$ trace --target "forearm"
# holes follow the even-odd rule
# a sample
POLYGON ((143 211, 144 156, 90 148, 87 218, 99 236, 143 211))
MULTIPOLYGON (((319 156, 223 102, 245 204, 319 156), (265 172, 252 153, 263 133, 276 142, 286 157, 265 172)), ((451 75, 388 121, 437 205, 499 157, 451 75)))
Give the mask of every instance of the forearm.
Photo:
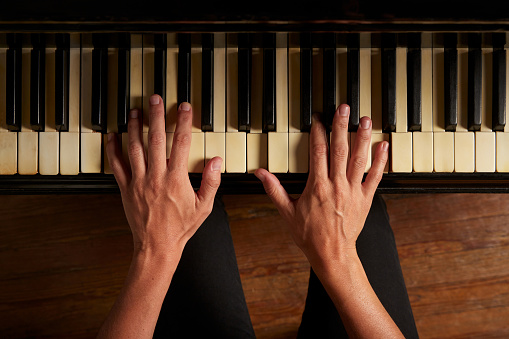
POLYGON ((379 300, 369 282, 364 270, 361 262, 357 255, 356 250, 342 254, 341 258, 330 260, 319 265, 315 270, 323 285, 334 303, 350 337, 370 338, 374 337, 393 338, 404 338, 399 329, 385 309, 379 300))
POLYGON ((152 338, 155 327, 160 311, 163 302, 180 257, 180 253, 171 254, 165 253, 147 253, 150 251, 136 252, 133 256, 129 272, 121 292, 103 325, 97 338, 152 338))

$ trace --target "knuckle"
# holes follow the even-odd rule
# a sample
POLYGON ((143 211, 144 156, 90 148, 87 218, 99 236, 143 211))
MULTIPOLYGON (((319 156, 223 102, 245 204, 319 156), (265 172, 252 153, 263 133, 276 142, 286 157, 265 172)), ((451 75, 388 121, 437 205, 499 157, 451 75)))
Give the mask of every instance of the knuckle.
POLYGON ((142 145, 134 144, 130 144, 128 150, 128 154, 131 159, 137 159, 142 157, 144 152, 142 147, 140 146, 142 145))
POLYGON ((361 142, 366 143, 371 141, 371 136, 369 132, 364 130, 360 133, 358 133, 358 138, 359 138, 361 142))
POLYGON ((349 121, 347 117, 342 117, 339 119, 337 119, 337 125, 339 129, 348 129, 349 121))
POLYGON ((364 171, 364 170, 366 166, 366 159, 362 157, 355 157, 351 159, 351 163, 353 167, 357 170, 361 170, 364 171))
POLYGON ((349 158, 348 157, 349 152, 347 147, 334 147, 331 151, 334 158, 340 161, 345 161, 349 158))
POLYGON ((191 137, 190 133, 176 132, 175 132, 174 136, 173 145, 179 147, 185 147, 190 146, 191 142, 191 137))
POLYGON ((149 145, 154 146, 159 146, 164 145, 166 144, 165 135, 162 133, 156 132, 152 132, 154 133, 149 133, 148 138, 149 136, 149 145))
POLYGON ((316 157, 320 158, 326 156, 327 156, 328 150, 327 145, 325 144, 314 144, 312 148, 312 154, 316 157))
POLYGON ((328 186, 325 182, 321 181, 318 181, 314 182, 312 187, 313 195, 317 197, 320 201, 324 201, 330 197, 329 192, 328 186))

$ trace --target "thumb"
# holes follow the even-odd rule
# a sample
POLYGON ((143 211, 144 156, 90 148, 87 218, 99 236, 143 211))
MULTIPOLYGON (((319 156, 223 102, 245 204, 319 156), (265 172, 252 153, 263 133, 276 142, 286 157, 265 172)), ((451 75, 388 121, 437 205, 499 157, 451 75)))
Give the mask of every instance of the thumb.
POLYGON ((283 217, 293 215, 293 207, 292 200, 286 191, 280 183, 277 177, 263 168, 259 168, 254 174, 262 183, 267 194, 283 217))
POLYGON ((205 167, 203 172, 201 184, 197 194, 199 200, 206 205, 212 207, 214 199, 221 181, 221 171, 222 159, 219 157, 215 157, 209 161, 205 167))

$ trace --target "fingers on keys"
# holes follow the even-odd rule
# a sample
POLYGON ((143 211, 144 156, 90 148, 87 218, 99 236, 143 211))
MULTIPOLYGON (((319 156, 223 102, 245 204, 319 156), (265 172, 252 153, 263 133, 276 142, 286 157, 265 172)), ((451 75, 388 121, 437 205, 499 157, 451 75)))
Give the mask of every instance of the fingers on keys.
POLYGON ((313 117, 310 136, 310 155, 309 178, 313 180, 317 179, 319 180, 323 180, 328 178, 328 148, 325 129, 318 115, 314 113, 313 117))
POLYGON ((128 151, 129 159, 132 173, 133 177, 142 176, 146 173, 146 165, 145 154, 143 144, 143 140, 141 126, 141 117, 139 109, 132 109, 129 114, 128 131, 129 146, 128 151))
POLYGON ((375 156, 374 160, 370 169, 363 184, 363 186, 367 194, 371 196, 375 193, 377 187, 382 178, 384 169, 388 158, 388 154, 389 144, 386 140, 377 145, 375 156))
POLYGON ((187 175, 188 169, 188 161, 191 143, 192 133, 191 135, 192 121, 192 108, 190 104, 186 102, 182 102, 179 107, 177 114, 177 121, 173 139, 173 141, 170 158, 168 160, 168 166, 169 170, 177 170, 185 172, 187 175))
POLYGON ((122 155, 121 149, 119 145, 117 137, 115 133, 108 133, 108 141, 106 149, 109 164, 111 168, 116 179, 120 189, 122 190, 128 183, 130 175, 129 170, 123 160, 122 155))
POLYGON ((339 106, 334 115, 331 139, 331 153, 330 176, 332 180, 334 180, 345 177, 346 173, 349 153, 348 132, 349 117, 350 109, 348 105, 344 104, 339 106))
POLYGON ((259 168, 254 173, 257 178, 261 180, 265 190, 267 194, 274 204, 282 216, 289 216, 295 214, 294 208, 293 201, 284 188, 280 183, 277 177, 263 168, 259 168))
POLYGON ((166 143, 165 120, 165 109, 163 103, 163 101, 159 95, 155 94, 150 97, 149 127, 148 138, 148 167, 149 171, 153 170, 159 173, 163 172, 166 168, 166 143))
POLYGON ((367 117, 361 118, 357 132, 355 144, 352 152, 347 171, 347 177, 349 178, 350 182, 361 183, 363 178, 366 167, 368 152, 371 145, 371 119, 367 117))

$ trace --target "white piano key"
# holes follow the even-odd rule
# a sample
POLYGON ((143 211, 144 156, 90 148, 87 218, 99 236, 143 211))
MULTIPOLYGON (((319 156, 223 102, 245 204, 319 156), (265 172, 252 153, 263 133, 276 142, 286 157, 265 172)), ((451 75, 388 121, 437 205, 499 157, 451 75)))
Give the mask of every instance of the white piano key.
POLYGON ((396 133, 407 132, 407 126, 408 128, 407 119, 407 71, 406 73, 407 65, 407 49, 404 47, 397 47, 396 50, 396 133))
POLYGON ((252 47, 252 70, 251 93, 251 126, 250 133, 262 133, 262 114, 263 92, 263 49, 258 47, 252 47))
POLYGON ((455 161, 454 166, 454 171, 461 173, 473 173, 475 170, 475 140, 473 132, 454 132, 454 157, 455 161))
POLYGON ((412 146, 412 133, 408 132, 409 133, 391 133, 391 171, 399 173, 408 173, 412 172, 413 167, 412 146))
POLYGON ((221 172, 224 173, 225 171, 225 132, 205 132, 205 165, 209 161, 216 156, 220 156, 223 160, 221 167, 221 172))
POLYGON ((309 133, 289 133, 288 140, 288 150, 289 154, 288 163, 288 172, 293 173, 307 173, 309 169, 309 133))
MULTIPOLYGON (((117 133, 118 131, 117 117, 118 105, 118 85, 117 81, 118 77, 118 49, 114 48, 108 48, 108 85, 107 90, 108 94, 107 101, 107 133, 117 133)), ((107 134, 103 134, 103 173, 108 174, 113 174, 108 161, 106 148, 107 146, 107 134)))
POLYGON ((101 173, 102 155, 102 134, 92 130, 91 122, 92 106, 91 108, 92 99, 92 48, 83 46, 81 54, 81 121, 80 154, 80 171, 83 173, 101 173))
POLYGON ((422 33, 421 64, 421 110, 422 114, 421 121, 421 132, 433 132, 433 64, 432 41, 432 33, 422 33))
POLYGON ((288 132, 293 133, 300 132, 300 115, 301 111, 300 104, 300 33, 290 33, 289 36, 288 61, 288 101, 289 117, 288 132))
POLYGON ((34 175, 38 173, 38 150, 39 146, 38 139, 38 133, 34 132, 19 132, 18 135, 18 173, 24 175, 34 175))
POLYGON ((371 108, 372 130, 372 134, 377 134, 382 133, 382 97, 381 64, 381 48, 372 48, 371 51, 371 108))
POLYGON ((75 175, 79 174, 80 170, 80 133, 76 132, 61 132, 60 135, 60 162, 59 166, 61 175, 75 175))
POLYGON ((17 152, 18 148, 17 146, 18 132, 2 132, 0 135, 0 175, 11 175, 17 173, 17 152))
POLYGON ((81 173, 101 173, 102 157, 102 133, 81 133, 80 151, 80 157, 81 173))
POLYGON ((476 165, 475 172, 495 172, 496 166, 496 147, 495 142, 496 140, 494 132, 484 132, 475 132, 475 155, 476 165))
POLYGON ((188 172, 193 173, 202 173, 204 168, 205 160, 205 133, 201 132, 192 133, 192 138, 191 142, 190 149, 188 164, 188 172))
POLYGON ((443 45, 437 43, 439 37, 435 34, 433 38, 434 42, 433 51, 433 132, 445 132, 444 123, 444 94, 444 50, 443 45))
POLYGON ((33 175, 38 173, 38 151, 39 147, 38 142, 38 133, 33 131, 30 126, 30 80, 31 58, 30 56, 31 50, 30 48, 22 48, 22 98, 23 102, 22 107, 22 121, 21 132, 18 133, 18 173, 25 175, 33 175))
MULTIPOLYGON (((214 88, 213 90, 214 94, 213 111, 214 117, 213 123, 214 133, 224 133, 226 125, 226 109, 225 105, 226 95, 226 40, 226 33, 214 33, 214 88)), ((224 161, 223 160, 222 168, 224 172, 224 161)), ((223 159, 224 160, 224 151, 223 149, 223 159)), ((224 135, 221 137, 224 139, 224 135)), ((224 141, 223 142, 223 148, 224 146, 224 141)))
POLYGON ((433 172, 433 132, 413 132, 413 168, 414 172, 420 172, 429 173, 433 172))
POLYGON ((191 50, 191 101, 193 112, 193 117, 192 132, 194 133, 201 132, 201 102, 202 96, 201 92, 202 82, 202 47, 193 46, 191 50))
POLYGON ((69 66, 69 131, 60 133, 60 142, 59 167, 61 175, 77 175, 80 170, 80 83, 80 38, 79 34, 70 34, 69 66))
POLYGON ((225 135, 226 139, 225 169, 227 173, 246 173, 246 133, 236 132, 227 132, 225 135))
POLYGON ((226 103, 227 119, 226 132, 238 132, 238 52, 237 35, 233 33, 227 33, 227 53, 226 57, 227 73, 227 78, 226 85, 227 83, 226 103))
POLYGON ((247 172, 252 173, 259 168, 268 168, 268 156, 267 151, 268 135, 260 133, 247 133, 247 172))
POLYGON ((60 140, 59 136, 60 132, 39 132, 39 173, 42 175, 55 175, 59 174, 59 166, 60 162, 59 157, 60 146, 59 144, 60 140))
POLYGON ((434 169, 435 172, 449 172, 449 173, 454 171, 454 164, 455 160, 454 155, 454 133, 450 132, 434 132, 433 136, 434 169))
POLYGON ((55 122, 55 48, 46 48, 45 63, 45 95, 45 132, 39 132, 39 173, 43 175, 55 175, 59 174, 59 132, 57 132, 55 122))
POLYGON ((166 132, 175 132, 178 104, 177 92, 178 94, 178 54, 177 33, 167 33, 167 48, 166 83, 166 132))
MULTIPOLYGON (((288 33, 276 33, 276 133, 284 133, 288 132, 288 120, 289 122, 288 113, 288 33)), ((269 155, 271 144, 269 136, 269 155)), ((269 168, 270 166, 270 158, 269 160, 269 168)))
POLYGON ((509 172, 509 133, 505 132, 496 132, 496 171, 499 172, 505 172, 505 173, 509 172))
POLYGON ((275 173, 288 173, 288 133, 269 132, 268 135, 268 171, 275 173))
POLYGON ((142 85, 143 97, 143 110, 142 114, 143 118, 143 132, 147 133, 149 129, 150 98, 154 93, 154 58, 155 50, 153 36, 152 34, 143 34, 143 69, 142 73, 143 81, 142 85))
POLYGON ((371 96, 372 98, 371 89, 371 33, 360 33, 360 48, 359 52, 360 70, 360 100, 359 105, 360 117, 364 116, 371 117, 371 96))

